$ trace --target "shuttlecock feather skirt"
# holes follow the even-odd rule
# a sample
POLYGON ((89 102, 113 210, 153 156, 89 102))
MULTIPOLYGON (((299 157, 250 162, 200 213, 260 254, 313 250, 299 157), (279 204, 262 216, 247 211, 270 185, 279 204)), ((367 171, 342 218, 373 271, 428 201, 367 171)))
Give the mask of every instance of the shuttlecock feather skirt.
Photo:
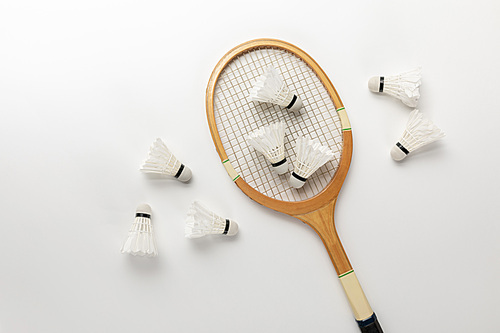
POLYGON ((121 249, 121 253, 127 253, 136 256, 141 256, 154 257, 158 255, 156 243, 153 232, 153 228, 151 222, 151 215, 149 214, 138 212, 132 225, 129 231, 128 236, 121 249))

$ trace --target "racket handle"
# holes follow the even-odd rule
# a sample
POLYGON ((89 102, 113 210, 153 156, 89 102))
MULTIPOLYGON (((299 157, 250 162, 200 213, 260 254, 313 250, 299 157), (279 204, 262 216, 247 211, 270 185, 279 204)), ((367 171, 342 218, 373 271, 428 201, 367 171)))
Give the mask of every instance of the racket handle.
POLYGON ((370 317, 366 319, 361 321, 357 321, 359 327, 362 333, 383 333, 383 331, 381 327, 375 314, 374 312, 373 315, 370 317))
POLYGON ((339 276, 340 281, 343 287, 352 309, 355 318, 362 333, 383 333, 383 332, 375 314, 371 308, 358 280, 353 270, 351 270, 339 276))

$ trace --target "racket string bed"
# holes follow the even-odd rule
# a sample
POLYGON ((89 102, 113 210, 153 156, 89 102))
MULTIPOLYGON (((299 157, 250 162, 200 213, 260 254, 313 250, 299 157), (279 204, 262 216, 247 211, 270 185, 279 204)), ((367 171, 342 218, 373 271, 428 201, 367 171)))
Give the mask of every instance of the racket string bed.
MULTIPOLYGON (((311 71, 308 66, 293 55, 282 50, 265 48, 255 50, 239 56, 221 74, 216 89, 215 110, 217 123, 226 122, 220 126, 220 135, 228 157, 245 181, 266 195, 283 201, 300 201, 311 197, 320 192, 328 183, 335 173, 339 160, 335 159, 316 172, 301 190, 291 189, 286 177, 273 175, 264 159, 248 148, 243 138, 250 131, 275 121, 284 120, 292 133, 319 139, 322 144, 334 144, 333 150, 341 152, 342 146, 342 138, 339 120, 335 113, 335 106, 328 97, 323 85, 311 71), (305 115, 298 116, 290 114, 280 108, 268 103, 251 103, 247 99, 250 86, 262 72, 262 70, 270 65, 278 68, 287 83, 293 89, 307 100, 305 115)), ((292 165, 295 161, 293 150, 295 138, 289 134, 285 134, 285 148, 292 165)))

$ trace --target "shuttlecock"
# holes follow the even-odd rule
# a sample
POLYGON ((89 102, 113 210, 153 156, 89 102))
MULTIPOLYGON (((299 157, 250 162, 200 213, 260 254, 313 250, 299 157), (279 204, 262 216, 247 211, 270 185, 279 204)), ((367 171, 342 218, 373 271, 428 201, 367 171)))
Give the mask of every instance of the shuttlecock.
POLYGON ((292 111, 299 111, 303 104, 300 98, 289 89, 278 72, 273 66, 269 66, 263 74, 257 78, 257 80, 250 91, 249 98, 253 101, 263 102, 276 104, 286 108, 292 111))
POLYGON ((183 164, 173 155, 165 144, 161 139, 157 138, 151 147, 149 152, 149 156, 140 169, 145 173, 151 173, 172 176, 181 181, 186 182, 190 180, 192 176, 191 170, 183 164))
POLYGON ((128 236, 121 249, 121 253, 127 253, 136 256, 156 257, 158 254, 151 221, 151 207, 147 204, 141 204, 137 207, 136 212, 135 219, 129 231, 128 236))
POLYGON ((400 100, 409 107, 416 107, 420 96, 419 87, 421 84, 421 67, 416 68, 416 69, 392 76, 387 77, 381 76, 376 76, 369 79, 368 84, 370 91, 384 93, 400 100))
POLYGON ((321 145, 317 139, 311 140, 310 138, 299 136, 296 142, 296 153, 297 155, 293 171, 290 177, 289 184, 295 188, 300 188, 304 185, 306 180, 318 169, 334 157, 334 153, 327 147, 321 145))
POLYGON ((234 221, 220 217, 197 201, 195 201, 189 208, 185 226, 185 237, 190 238, 199 238, 208 235, 221 235, 234 236, 238 231, 238 224, 234 221))
POLYGON ((256 150, 263 154, 268 161, 271 162, 272 169, 278 174, 282 174, 288 172, 288 163, 285 154, 284 144, 285 126, 284 122, 280 121, 260 128, 250 133, 246 138, 248 143, 256 150))
POLYGON ((411 112, 404 132, 402 136, 391 150, 391 157, 396 161, 401 161, 410 153, 417 149, 435 141, 445 136, 445 133, 429 120, 423 117, 423 115, 416 109, 411 112))

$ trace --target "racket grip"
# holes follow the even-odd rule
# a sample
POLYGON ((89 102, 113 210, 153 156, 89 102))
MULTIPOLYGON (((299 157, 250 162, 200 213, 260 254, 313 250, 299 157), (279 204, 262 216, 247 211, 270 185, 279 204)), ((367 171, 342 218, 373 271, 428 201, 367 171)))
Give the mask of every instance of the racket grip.
POLYGON ((362 333, 383 333, 383 331, 381 327, 375 314, 374 312, 373 315, 370 317, 366 319, 361 321, 357 321, 359 327, 362 333))
POLYGON ((371 308, 358 280, 353 270, 351 270, 339 276, 340 281, 343 287, 352 309, 355 318, 362 333, 384 333, 379 323, 375 314, 371 308))

